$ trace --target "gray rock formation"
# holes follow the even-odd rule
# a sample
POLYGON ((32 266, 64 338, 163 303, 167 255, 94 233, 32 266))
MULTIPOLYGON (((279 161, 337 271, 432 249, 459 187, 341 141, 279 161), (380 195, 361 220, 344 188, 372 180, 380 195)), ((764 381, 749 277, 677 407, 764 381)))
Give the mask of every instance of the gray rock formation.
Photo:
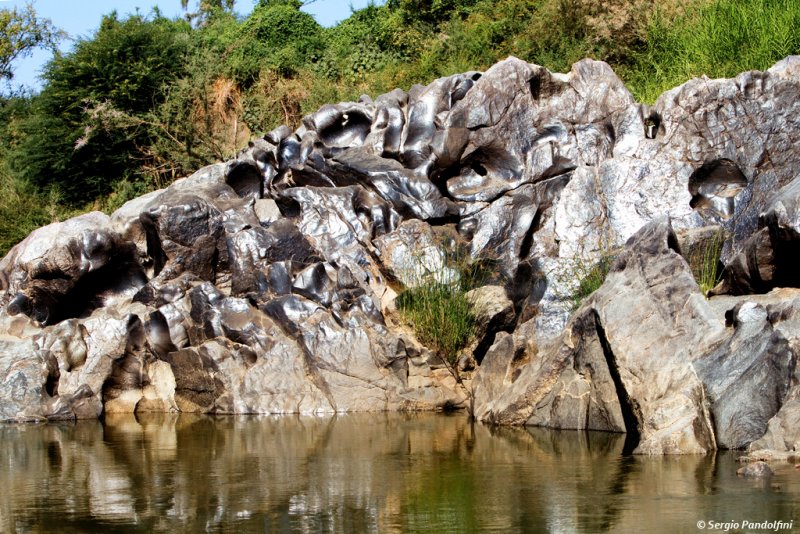
MULTIPOLYGON (((715 448, 714 431, 705 396, 705 388, 690 363, 702 353, 707 337, 714 337, 723 329, 699 292, 687 264, 675 249, 677 241, 667 220, 661 219, 650 224, 637 233, 616 261, 604 285, 576 312, 558 344, 550 350, 537 351, 535 347, 520 345, 510 351, 496 343, 485 360, 512 353, 517 363, 530 362, 512 372, 518 376, 503 393, 486 395, 476 387, 476 417, 495 423, 530 424, 561 428, 620 431, 627 431, 630 439, 629 448, 647 454, 706 452, 715 448)), ((478 373, 480 381, 490 367, 483 366, 478 373)), ((489 371, 489 380, 496 380, 498 373, 489 371)), ((508 377, 513 360, 504 374, 508 377)))
POLYGON ((649 454, 705 452, 717 448, 796 447, 800 303, 787 288, 800 286, 796 269, 800 195, 800 57, 789 57, 764 72, 749 72, 727 80, 696 79, 663 94, 651 108, 638 103, 605 63, 583 59, 564 75, 510 57, 482 73, 469 72, 357 102, 328 105, 306 117, 295 132, 283 126, 252 142, 231 161, 212 165, 163 189, 129 202, 110 217, 95 212, 36 230, 0 261, 0 385, 0 420, 20 420, 94 417, 115 412, 277 413, 436 409, 465 406, 472 390, 474 414, 484 422, 628 432, 627 449, 649 454), (470 294, 479 320, 477 336, 461 357, 466 387, 457 384, 396 314, 393 298, 420 283, 460 284, 466 267, 492 266, 485 285, 470 294), (725 232, 723 281, 709 301, 700 293, 687 263, 718 229, 725 232), (572 295, 594 263, 616 256, 606 283, 575 311, 572 295))
POLYGON ((91 212, 60 223, 53 224, 36 230, 11 250, 0 263, 0 285, 8 297, 6 312, 10 315, 24 314, 43 325, 53 324, 82 312, 113 304, 115 298, 124 298, 144 285, 147 281, 141 266, 137 261, 133 243, 124 240, 113 229, 109 217, 99 212, 91 212))
POLYGON ((770 478, 774 473, 767 463, 762 461, 756 461, 745 466, 737 470, 737 475, 748 478, 770 478))
POLYGON ((741 449, 764 434, 768 421, 777 413, 787 396, 796 364, 796 357, 787 340, 769 321, 767 310, 760 305, 750 302, 742 302, 731 310, 733 333, 720 344, 693 363, 696 372, 705 385, 711 404, 718 445, 723 448, 741 449))
POLYGON ((486 352, 493 344, 498 333, 513 331, 516 321, 516 316, 513 303, 508 297, 503 287, 490 285, 485 285, 469 291, 465 295, 473 307, 473 312, 475 319, 475 329, 473 345, 467 348, 470 354, 480 364, 486 352))

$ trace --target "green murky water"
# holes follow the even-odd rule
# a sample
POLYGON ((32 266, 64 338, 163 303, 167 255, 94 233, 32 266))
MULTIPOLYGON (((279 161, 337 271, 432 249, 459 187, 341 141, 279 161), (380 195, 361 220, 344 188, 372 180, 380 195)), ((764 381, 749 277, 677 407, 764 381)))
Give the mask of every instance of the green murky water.
POLYGON ((739 523, 739 531, 749 531, 743 521, 793 521, 800 532, 800 470, 786 463, 768 483, 737 478, 736 454, 663 458, 621 457, 622 436, 599 433, 556 432, 537 429, 498 429, 470 423, 463 415, 411 414, 383 414, 328 417, 169 417, 127 418, 62 425, 0 425, 0 532, 605 532, 698 532, 697 522, 739 523))

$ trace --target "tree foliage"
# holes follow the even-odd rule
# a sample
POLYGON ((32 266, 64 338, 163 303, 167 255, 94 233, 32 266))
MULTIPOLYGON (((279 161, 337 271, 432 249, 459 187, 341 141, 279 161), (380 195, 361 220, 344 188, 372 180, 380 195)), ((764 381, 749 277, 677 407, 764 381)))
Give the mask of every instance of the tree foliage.
POLYGON ((189 0, 181 0, 181 5, 183 9, 187 11, 186 18, 189 22, 195 22, 201 26, 205 25, 211 20, 223 14, 232 12, 235 4, 235 0, 198 0, 197 4, 196 11, 189 11, 189 0))
POLYGON ((9 152, 19 143, 20 137, 19 124, 30 112, 30 99, 13 96, 0 100, 0 254, 4 254, 12 246, 36 228, 52 221, 52 203, 40 197, 29 183, 14 179, 7 166, 9 152))
POLYGON ((32 5, 28 4, 25 8, 0 9, 0 78, 11 79, 13 75, 12 64, 16 59, 29 55, 35 48, 44 47, 54 49, 57 43, 63 36, 63 32, 56 29, 48 19, 42 19, 38 17, 32 5))
POLYGON ((324 46, 322 29, 313 17, 299 9, 301 4, 295 1, 273 1, 267 2, 261 1, 237 30, 233 46, 230 52, 230 68, 236 81, 246 86, 255 82, 263 69, 273 70, 284 76, 292 76, 305 66, 316 62, 321 56, 324 46))
POLYGON ((47 85, 32 103, 31 113, 20 126, 24 136, 12 155, 12 169, 19 177, 40 187, 58 186, 67 202, 76 203, 110 193, 115 181, 134 176, 147 161, 147 154, 140 149, 149 145, 154 134, 146 125, 146 114, 166 98, 165 87, 183 74, 185 53, 188 44, 185 24, 157 16, 151 20, 136 14, 122 21, 113 13, 104 18, 99 29, 92 38, 80 40, 72 53, 56 57, 46 67, 43 76, 47 85))

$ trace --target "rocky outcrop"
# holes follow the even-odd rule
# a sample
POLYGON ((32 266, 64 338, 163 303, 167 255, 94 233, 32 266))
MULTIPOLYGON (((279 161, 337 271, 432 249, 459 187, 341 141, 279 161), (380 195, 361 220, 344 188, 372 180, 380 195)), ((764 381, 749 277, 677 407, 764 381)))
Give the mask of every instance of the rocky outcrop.
POLYGON ((0 285, 7 295, 6 313, 10 315, 24 314, 42 325, 53 324, 81 313, 110 304, 114 298, 129 296, 148 282, 136 257, 134 245, 120 236, 112 227, 109 217, 99 212, 93 212, 35 230, 22 242, 13 248, 0 263, 0 285))
POLYGON ((768 421, 778 412, 785 400, 792 382, 792 376, 796 366, 796 356, 786 339, 770 322, 766 308, 752 302, 741 302, 730 311, 733 333, 694 364, 695 370, 705 385, 714 418, 718 445, 723 448, 741 449, 764 434, 768 421))
POLYGON ((437 409, 470 406, 484 422, 627 432, 627 450, 650 454, 703 452, 764 442, 769 447, 795 447, 798 331, 795 300, 785 287, 800 287, 796 270, 800 152, 800 58, 790 57, 764 72, 749 72, 728 80, 696 79, 663 94, 651 108, 638 103, 605 63, 583 59, 564 75, 510 57, 482 73, 468 72, 356 102, 324 106, 293 132, 285 125, 250 143, 233 161, 212 165, 161 190, 132 201, 110 216, 92 213, 36 230, 0 262, 0 344, 0 420, 92 418, 112 412, 289 413, 437 409), (469 297, 476 311, 478 334, 459 359, 464 384, 458 384, 399 318, 393 299, 403 290, 427 283, 462 284, 468 268, 491 270, 469 297), (720 231, 726 238, 721 258, 726 270, 710 301, 700 293, 688 262, 720 231), (599 260, 614 264, 603 286, 576 309, 572 294, 599 260))
POLYGON ((701 295, 666 219, 649 224, 634 236, 617 259, 603 286, 573 315, 556 347, 543 351, 529 341, 532 325, 528 323, 491 347, 475 380, 475 415, 481 419, 498 424, 524 424, 573 429, 626 431, 628 450, 648 454, 704 452, 718 448, 744 448, 771 428, 783 436, 781 413, 794 414, 789 388, 797 382, 796 339, 799 332, 793 324, 795 292, 751 300, 729 297, 711 303, 701 295))
POLYGON ((514 351, 497 344, 487 354, 486 360, 518 351, 523 352, 516 362, 531 361, 514 370, 510 387, 488 395, 479 389, 485 372, 495 381, 499 373, 488 366, 481 367, 476 392, 476 416, 490 422, 531 424, 551 427, 628 432, 630 449, 649 454, 688 452, 706 452, 715 448, 714 432, 702 383, 691 363, 701 355, 707 336, 714 337, 723 329, 701 296, 686 263, 675 249, 677 242, 668 221, 661 219, 650 224, 636 234, 616 261, 604 285, 575 313, 556 348, 542 353, 518 343, 514 351))

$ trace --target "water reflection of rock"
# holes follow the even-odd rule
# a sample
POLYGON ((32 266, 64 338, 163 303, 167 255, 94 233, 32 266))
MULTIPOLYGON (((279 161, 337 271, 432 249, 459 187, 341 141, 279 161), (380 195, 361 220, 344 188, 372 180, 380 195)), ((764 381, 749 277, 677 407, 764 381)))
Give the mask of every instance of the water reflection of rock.
POLYGON ((135 527, 147 531, 257 530, 399 532, 450 530, 651 531, 680 530, 722 509, 740 517, 749 506, 760 511, 756 517, 791 519, 800 513, 789 491, 785 500, 769 506, 738 495, 729 500, 719 488, 729 483, 740 491, 773 492, 772 487, 753 488, 736 480, 732 456, 685 456, 674 458, 622 457, 623 437, 617 434, 560 432, 537 429, 493 428, 471 423, 462 416, 365 414, 340 417, 283 417, 227 418, 154 416, 141 419, 109 417, 105 426, 91 421, 73 425, 9 426, 0 428, 0 462, 0 531, 135 527))

